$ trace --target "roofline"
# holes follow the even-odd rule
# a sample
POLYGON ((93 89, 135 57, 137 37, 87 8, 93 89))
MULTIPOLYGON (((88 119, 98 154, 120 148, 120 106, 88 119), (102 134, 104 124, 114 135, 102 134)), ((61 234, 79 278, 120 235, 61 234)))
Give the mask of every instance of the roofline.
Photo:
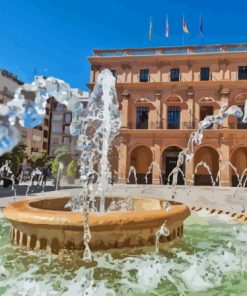
POLYGON ((228 43, 226 44, 218 44, 198 45, 194 45, 174 46, 167 46, 147 47, 143 47, 135 48, 137 47, 131 48, 133 47, 127 48, 121 48, 101 49, 93 49, 93 53, 113 52, 132 51, 140 51, 163 50, 174 50, 179 49, 177 50, 190 49, 200 49, 209 48, 207 49, 214 48, 221 48, 223 49, 228 47, 235 48, 247 48, 247 43, 243 43, 233 44, 228 43))

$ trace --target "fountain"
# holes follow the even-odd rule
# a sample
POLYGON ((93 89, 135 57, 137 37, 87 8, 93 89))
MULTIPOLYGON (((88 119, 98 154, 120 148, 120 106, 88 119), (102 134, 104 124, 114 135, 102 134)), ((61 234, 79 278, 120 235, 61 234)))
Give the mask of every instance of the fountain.
POLYGON ((11 223, 11 240, 14 244, 22 246, 28 249, 44 249, 56 252, 64 248, 84 250, 83 261, 92 261, 91 249, 96 250, 127 247, 151 245, 157 244, 157 235, 162 237, 162 241, 170 242, 183 235, 183 222, 190 214, 189 208, 182 204, 174 202, 168 205, 163 199, 153 199, 134 197, 132 204, 123 199, 109 198, 105 195, 109 187, 108 181, 111 175, 109 167, 108 152, 113 140, 118 134, 121 125, 118 108, 118 102, 115 87, 115 79, 109 70, 103 70, 99 76, 86 108, 83 108, 75 91, 64 82, 54 78, 37 77, 32 84, 25 84, 17 89, 13 100, 0 109, 1 121, 4 132, 0 133, 3 140, 0 144, 0 154, 10 150, 16 145, 16 139, 18 132, 13 125, 18 117, 21 125, 28 128, 38 125, 41 121, 45 113, 45 107, 47 99, 52 96, 60 103, 65 104, 72 112, 72 120, 70 128, 71 135, 78 136, 77 148, 81 153, 79 163, 82 189, 80 194, 73 197, 41 198, 24 200, 11 204, 4 209, 4 215, 11 223), (34 101, 25 99, 24 92, 32 92, 36 95, 34 101), (97 177, 97 189, 93 189, 93 182, 97 177), (163 235, 169 232, 168 234, 164 240, 163 235), (113 202, 117 202, 117 206, 113 202))
POLYGON ((153 161, 148 168, 148 170, 145 176, 145 182, 147 185, 148 181, 148 175, 151 175, 152 173, 152 169, 155 165, 157 168, 159 173, 160 183, 162 186, 162 173, 160 167, 158 163, 153 161))
MULTIPOLYGON (((165 295, 168 291, 169 295, 194 295, 205 289, 208 295, 227 295, 231 293, 235 295, 246 295, 247 256, 246 245, 246 226, 228 218, 227 223, 218 217, 211 220, 207 218, 208 213, 203 217, 196 214, 185 221, 186 230, 183 241, 174 240, 183 236, 184 221, 190 213, 187 207, 174 201, 168 202, 159 199, 133 198, 130 204, 126 199, 105 197, 105 201, 99 202, 107 190, 107 184, 100 186, 97 194, 93 187, 93 181, 103 182, 103 175, 107 179, 109 174, 105 164, 107 157, 103 161, 97 171, 95 167, 102 154, 101 148, 107 149, 112 136, 108 131, 108 143, 102 143, 102 137, 94 137, 102 118, 97 120, 93 114, 86 123, 80 114, 86 110, 79 111, 73 114, 72 132, 79 136, 79 147, 81 151, 80 164, 82 191, 77 197, 57 197, 30 199, 13 203, 4 210, 4 214, 10 222, 0 218, 1 251, 0 261, 1 287, 1 293, 8 295, 20 295, 20 292, 38 295, 123 295, 150 294, 165 295), (81 260, 81 256, 76 257, 76 251, 71 252, 66 249, 83 250, 86 261, 92 259, 89 247, 93 250, 130 247, 117 253, 117 250, 105 252, 94 251, 94 262, 87 264, 81 260), (11 242, 23 248, 10 248, 8 241, 9 224, 11 233, 11 242), (55 256, 46 252, 29 252, 30 249, 41 250, 51 250, 60 256, 55 256), (160 243, 174 241, 167 249, 160 249, 160 243), (90 138, 79 135, 86 128, 90 138)), ((9 137, 16 135, 16 130, 6 121, 8 110, 5 115, 0 117, 4 126, 4 136, 0 142, 1 154, 11 148, 15 142, 9 141, 9 137)), ((173 178, 173 189, 176 190, 176 179, 181 163, 187 155, 189 159, 194 156, 185 151, 179 159, 173 178)), ((10 117, 13 123, 15 111, 11 106, 10 117)), ((33 104, 25 102, 31 113, 33 104)), ((193 152, 193 143, 189 142, 188 148, 193 152)), ((38 109, 35 116, 28 115, 35 121, 38 109)), ((44 88, 39 94, 45 95, 44 88)), ((42 81, 43 89, 47 83, 42 81)), ((66 95, 60 90, 61 95, 66 95)), ((69 106, 73 109, 73 103, 69 106)))
POLYGON ((130 178, 133 173, 134 181, 135 179, 135 184, 137 184, 137 179, 136 170, 134 166, 130 166, 128 175, 127 179, 127 183, 130 183, 130 178))

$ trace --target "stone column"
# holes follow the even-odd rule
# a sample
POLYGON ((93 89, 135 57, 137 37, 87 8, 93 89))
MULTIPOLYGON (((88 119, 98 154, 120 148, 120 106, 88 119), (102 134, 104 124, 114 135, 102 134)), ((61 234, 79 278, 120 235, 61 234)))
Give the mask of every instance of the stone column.
POLYGON ((37 238, 36 240, 36 244, 34 249, 36 250, 40 250, 40 238, 37 238))
POLYGON ((193 173, 194 165, 194 157, 190 163, 187 163, 185 160, 185 175, 186 185, 190 185, 192 182, 193 173))
POLYGON ((15 244, 16 246, 17 242, 17 231, 19 230, 15 229, 14 230, 14 237, 13 244, 15 244))
POLYGON ((47 244, 46 249, 47 251, 51 251, 52 238, 51 240, 51 238, 47 238, 47 244))
POLYGON ((23 232, 20 232, 19 243, 20 246, 23 246, 23 232))
POLYGON ((162 108, 163 106, 162 111, 162 129, 167 129, 168 124, 167 109, 168 111, 167 106, 167 105, 164 100, 163 102, 162 100, 162 108))
MULTIPOLYGON (((231 170, 229 166, 227 164, 226 167, 222 170, 220 170, 219 181, 219 185, 224 186, 231 186, 231 170)), ((219 150, 220 154, 219 163, 219 168, 230 159, 230 148, 228 144, 223 142, 222 142, 219 150)), ((223 139, 222 141, 224 141, 223 139)))
POLYGON ((124 90, 122 93, 122 98, 120 103, 121 105, 120 115, 122 127, 127 128, 128 126, 128 106, 129 94, 128 90, 124 90))
POLYGON ((127 157, 127 144, 121 143, 120 144, 119 155, 119 159, 118 176, 118 183, 126 183, 126 175, 127 157))
MULTIPOLYGON (((220 94, 221 108, 228 108, 229 104, 229 98, 230 90, 227 88, 221 88, 220 90, 220 94)), ((227 118, 223 120, 221 127, 224 128, 229 128, 229 119, 227 118)))
POLYGON ((161 91, 157 91, 155 92, 156 108, 157 115, 156 122, 156 127, 157 129, 161 128, 162 124, 162 119, 161 108, 162 110, 161 105, 161 101, 162 93, 161 91))
POLYGON ((31 235, 27 235, 27 248, 30 249, 31 243, 31 235))
POLYGON ((195 128, 194 111, 194 90, 192 86, 189 86, 187 89, 188 108, 188 112, 189 116, 188 121, 189 119, 188 124, 188 128, 195 128))
POLYGON ((152 184, 159 185, 160 185, 160 170, 158 166, 159 164, 160 167, 160 161, 161 155, 160 146, 157 144, 155 144, 154 147, 153 152, 154 150, 154 162, 158 164, 158 165, 154 164, 152 168, 152 184))

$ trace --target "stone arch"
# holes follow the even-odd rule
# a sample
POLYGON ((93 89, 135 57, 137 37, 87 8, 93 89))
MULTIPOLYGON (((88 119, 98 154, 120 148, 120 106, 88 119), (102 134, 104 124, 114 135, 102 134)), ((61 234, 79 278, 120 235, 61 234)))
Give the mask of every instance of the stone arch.
POLYGON ((51 247, 51 251, 56 254, 58 254, 59 250, 59 240, 57 238, 53 238, 52 240, 51 247))
POLYGON ((199 148, 195 151, 194 158, 194 185, 212 185, 211 178, 209 173, 206 168, 202 165, 198 167, 197 172, 195 172, 197 166, 200 162, 204 162, 208 165, 213 177, 213 178, 215 182, 219 169, 219 154, 216 149, 213 148, 209 146, 204 146, 199 148))
POLYGON ((206 105, 211 104, 215 104, 219 105, 218 104, 214 98, 210 96, 202 96, 204 97, 200 97, 199 102, 198 100, 199 104, 206 105))
MULTIPOLYGON (((247 175, 247 171, 244 170, 247 168, 247 147, 243 147, 241 146, 236 148, 235 148, 231 154, 230 160, 233 165, 234 166, 235 166, 240 177, 243 175, 242 180, 242 185, 243 185, 247 186, 247 179, 246 181, 247 175)), ((231 169, 232 186, 237 186, 238 184, 238 179, 233 169, 231 169)))
POLYGON ((45 250, 47 247, 47 239, 45 238, 41 238, 40 241, 40 248, 41 250, 45 250))
POLYGON ((74 250, 75 248, 75 246, 74 241, 71 240, 67 242, 65 248, 69 250, 74 250))
POLYGON ((165 103, 168 104, 183 104, 184 100, 183 99, 180 95, 176 94, 171 94, 167 96, 164 100, 165 103))
POLYGON ((236 94, 233 99, 234 103, 237 104, 244 104, 246 99, 247 99, 247 93, 245 92, 241 92, 237 94, 236 94))
MULTIPOLYGON (((169 146, 165 148, 162 153, 162 162, 161 167, 163 182, 163 184, 167 184, 168 180, 168 177, 172 171, 176 166, 178 158, 179 153, 183 150, 181 147, 177 146, 169 146)), ((177 179, 177 183, 180 185, 184 185, 184 183, 183 176, 179 172, 177 179)), ((185 165, 183 165, 180 169, 182 170, 183 174, 185 174, 185 165)), ((172 175, 170 179, 170 184, 172 183, 173 179, 172 175)))
POLYGON ((35 248, 37 239, 36 235, 32 234, 31 236, 30 245, 30 249, 34 249, 35 248))
POLYGON ((24 232, 23 234, 22 242, 22 246, 27 246, 27 236, 24 232))
MULTIPOLYGON (((130 166, 134 166, 136 170, 137 176, 137 183, 141 184, 145 183, 145 176, 148 171, 148 169, 153 159, 153 154, 150 148, 143 145, 141 145, 136 147, 131 151, 130 156, 130 166)), ((152 183, 152 174, 148 174, 148 184, 152 183)), ((130 183, 134 183, 133 176, 131 176, 130 181, 130 183)))
MULTIPOLYGON (((244 108, 245 102, 247 99, 247 93, 245 92, 241 92, 234 96, 233 101, 233 105, 236 105, 240 107, 244 114, 244 108)), ((236 127, 238 129, 247 129, 247 124, 242 122, 242 119, 240 118, 237 119, 235 116, 230 116, 230 120, 232 125, 236 127)))

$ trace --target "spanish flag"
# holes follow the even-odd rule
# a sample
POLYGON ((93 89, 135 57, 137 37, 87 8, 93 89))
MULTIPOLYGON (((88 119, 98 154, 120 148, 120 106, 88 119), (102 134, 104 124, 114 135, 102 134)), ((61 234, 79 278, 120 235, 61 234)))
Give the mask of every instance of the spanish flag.
POLYGON ((183 24, 182 22, 183 28, 183 32, 187 34, 189 33, 189 30, 188 30, 186 22, 184 16, 183 17, 183 24))

